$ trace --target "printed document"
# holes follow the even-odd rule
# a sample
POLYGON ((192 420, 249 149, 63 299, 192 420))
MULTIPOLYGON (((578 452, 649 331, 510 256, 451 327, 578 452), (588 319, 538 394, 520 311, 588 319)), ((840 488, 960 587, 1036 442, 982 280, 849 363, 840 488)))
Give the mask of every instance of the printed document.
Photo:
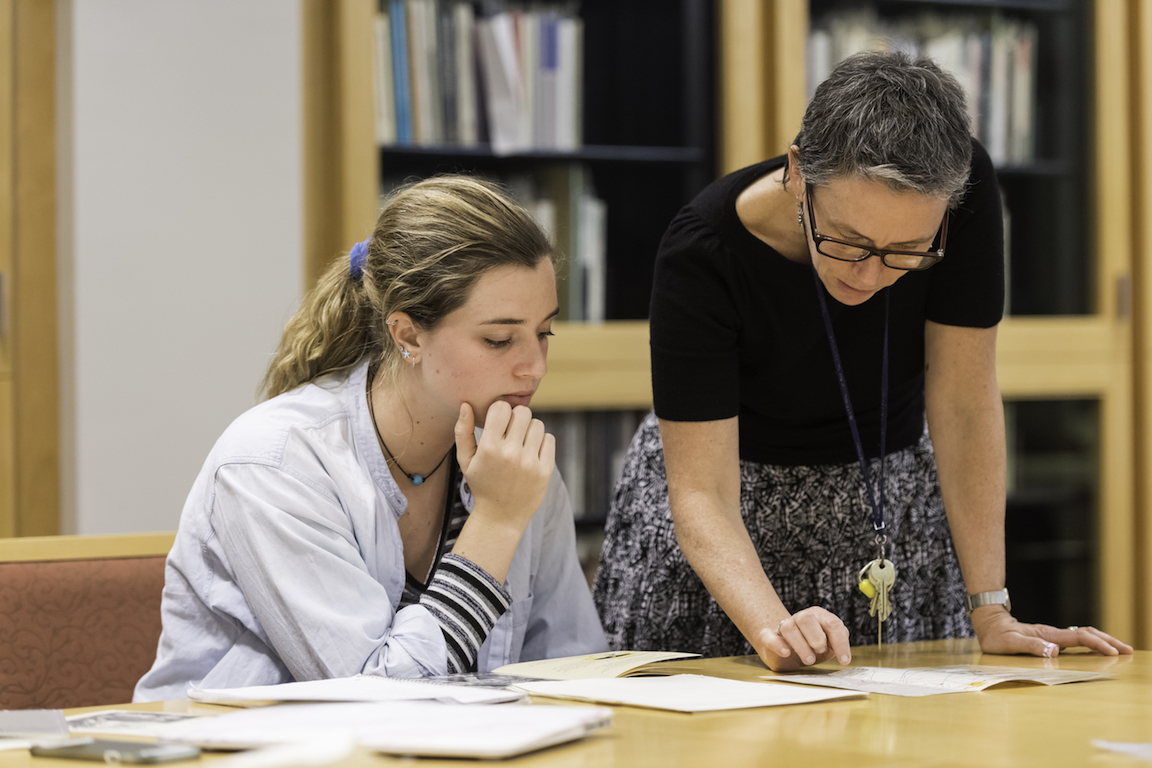
POLYGON ((794 683, 900 696, 922 696, 983 690, 991 686, 1008 682, 1025 682, 1053 685, 1102 679, 1109 676, 1102 673, 1065 670, 1051 670, 971 665, 958 665, 945 667, 911 668, 852 667, 831 672, 815 669, 804 672, 761 677, 772 682, 794 683))
POLYGON ((624 705, 684 712, 696 712, 741 709, 807 703, 826 700, 859 697, 860 693, 766 685, 761 683, 695 675, 673 675, 671 676, 547 681, 517 684, 513 688, 535 695, 607 704, 624 705))
POLYGON ((550 680, 571 680, 591 678, 612 678, 633 675, 651 675, 674 674, 676 670, 662 666, 670 661, 698 657, 700 654, 673 652, 647 651, 611 651, 600 653, 510 664, 494 669, 494 673, 550 680))
POLYGON ((246 707, 282 702, 376 702, 426 699, 448 703, 467 704, 498 703, 519 700, 523 695, 506 690, 433 682, 419 678, 408 679, 363 675, 353 677, 225 689, 206 689, 193 686, 188 691, 188 698, 198 702, 246 707))
POLYGON ((340 737, 349 738, 368 749, 391 754, 450 757, 503 758, 576 739, 611 723, 612 710, 601 707, 545 706, 513 705, 494 707, 469 707, 421 701, 364 703, 288 704, 268 708, 250 709, 172 726, 165 733, 166 740, 215 749, 255 748, 280 744, 309 743, 340 737))

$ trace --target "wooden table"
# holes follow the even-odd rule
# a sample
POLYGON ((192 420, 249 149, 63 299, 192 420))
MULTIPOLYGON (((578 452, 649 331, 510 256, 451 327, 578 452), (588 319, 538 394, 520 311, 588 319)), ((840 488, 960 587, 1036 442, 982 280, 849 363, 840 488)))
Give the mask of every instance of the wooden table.
MULTIPOLYGON (((1039 658, 982 655, 974 641, 956 640, 855 648, 853 665, 907 667, 967 664, 1102 671, 1115 676, 1112 680, 1054 686, 1010 684, 984 691, 917 698, 871 695, 867 699, 716 713, 682 714, 624 707, 616 708, 613 728, 578 741, 505 762, 518 766, 568 768, 670 768, 678 766, 766 766, 796 768, 819 766, 1129 766, 1152 765, 1092 747, 1091 739, 1125 742, 1152 742, 1152 651, 1119 658, 1071 651, 1050 662, 1039 658)), ((691 661, 693 671, 738 679, 754 680, 768 672, 754 656, 691 661)), ((83 763, 35 758, 21 752, 0 752, 0 768, 79 768, 83 763)), ((183 701, 130 706, 135 709, 215 712, 228 710, 183 701)), ((392 764, 402 760, 359 752, 344 765, 354 768, 392 764)), ((469 762, 406 758, 407 765, 460 768, 469 762)))

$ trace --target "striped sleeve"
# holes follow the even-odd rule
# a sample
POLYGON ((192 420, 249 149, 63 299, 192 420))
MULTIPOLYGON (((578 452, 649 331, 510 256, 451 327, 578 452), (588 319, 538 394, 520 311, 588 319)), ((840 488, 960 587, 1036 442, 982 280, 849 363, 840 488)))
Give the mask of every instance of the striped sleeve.
POLYGON ((447 553, 443 557, 432 579, 420 599, 420 604, 429 610, 440 624, 448 648, 448 673, 475 671, 478 652, 496 622, 510 606, 511 596, 492 576, 472 562, 458 555, 447 553))

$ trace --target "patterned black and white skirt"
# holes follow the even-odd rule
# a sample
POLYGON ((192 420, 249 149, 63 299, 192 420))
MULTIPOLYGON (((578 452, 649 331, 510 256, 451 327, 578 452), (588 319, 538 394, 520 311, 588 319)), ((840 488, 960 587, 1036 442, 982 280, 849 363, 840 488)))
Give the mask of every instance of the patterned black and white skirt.
MULTIPOLYGON (((609 514, 593 595, 611 648, 686 651, 711 656, 742 655, 754 652, 688 564, 674 537, 658 421, 649 413, 633 439, 609 514)), ((741 514, 766 574, 789 612, 812 606, 821 606, 844 620, 853 645, 873 644, 877 638, 877 621, 868 615, 869 601, 857 588, 857 575, 864 564, 875 557, 875 546, 859 464, 780 466, 741 461, 741 514)), ((917 445, 887 455, 885 518, 890 539, 889 556, 898 570, 891 596, 893 611, 883 630, 885 643, 972 636, 972 630, 963 607, 965 590, 944 511, 931 443, 926 432, 917 445)), ((878 476, 879 460, 870 467, 874 483, 878 476)))

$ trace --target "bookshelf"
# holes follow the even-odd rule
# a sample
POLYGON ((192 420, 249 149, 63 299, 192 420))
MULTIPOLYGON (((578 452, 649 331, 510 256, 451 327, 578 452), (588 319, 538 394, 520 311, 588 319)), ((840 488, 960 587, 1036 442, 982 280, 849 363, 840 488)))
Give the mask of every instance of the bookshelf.
MULTIPOLYGON (((1009 312, 999 332, 998 373, 1006 403, 1011 455, 1007 529, 1008 567, 1019 615, 1035 620, 1081 624, 1091 621, 1145 645, 1152 640, 1152 605, 1136 574, 1141 554, 1146 585, 1148 552, 1147 513, 1136 505, 1149 495, 1133 474, 1146 455, 1133 454, 1139 439, 1149 439, 1135 424, 1135 414, 1145 410, 1136 377, 1133 316, 1140 317, 1147 290, 1132 296, 1133 274, 1141 274, 1142 245, 1132 239, 1131 185, 1145 169, 1131 166, 1136 147, 1127 131, 1132 110, 1142 105, 1128 79, 1141 37, 1130 34, 1130 21, 1142 13, 1137 2, 1072 3, 1061 0, 879 1, 865 4, 810 0, 806 14, 780 12, 761 27, 764 42, 827 30, 838 14, 865 14, 890 32, 918 25, 938 35, 959 29, 994 28, 1005 20, 1031 26, 1035 35, 1034 153, 1025 157, 1001 157, 997 167, 1009 218, 1009 312)), ((777 95, 759 136, 773 154, 782 150, 798 126, 802 106, 777 95)), ((776 67, 767 77, 772 81, 786 70, 776 67)))
MULTIPOLYGON (((1146 393, 1152 393, 1152 268, 1152 142, 1152 9, 1138 0, 1025 0, 915 1, 873 3, 889 13, 991 11, 1032 17, 1040 27, 1038 90, 1046 126, 1067 124, 1041 141, 1037 159, 1000 168, 1006 196, 1022 203, 1060 196, 1049 188, 1073 177, 1075 189, 1058 202, 1064 234, 1050 231, 1030 247, 1041 256, 1052 243, 1074 243, 1059 259, 1073 261, 1029 279, 1063 281, 1057 290, 1038 282, 1035 300, 1051 304, 1032 311, 1021 297, 999 331, 998 374, 1004 397, 1013 403, 1083 402, 1097 432, 1081 449, 1095 454, 1090 541, 1093 603, 1099 624, 1145 648, 1152 644, 1152 476, 1152 410, 1146 393), (1055 62, 1047 58, 1052 36, 1074 36, 1055 62), (1066 146, 1079 146, 1077 159, 1063 153, 1066 146)), ((349 41, 368 43, 372 3, 368 0, 343 0, 330 6, 306 0, 306 48, 317 61, 305 66, 315 87, 306 102, 329 107, 328 119, 305 137, 314 178, 320 179, 329 215, 319 221, 317 203, 306 218, 313 276, 330 254, 347 247, 371 222, 380 166, 389 162, 420 163, 444 158, 434 150, 412 150, 399 157, 377 150, 371 138, 370 51, 349 48, 349 41)), ((815 0, 715 0, 716 80, 691 86, 711 93, 718 175, 783 152, 796 131, 806 102, 805 43, 812 19, 836 4, 815 0)), ((646 328, 643 322, 563 329, 550 353, 550 374, 537 396, 547 408, 630 408, 646 406, 646 328)), ((553 157, 525 155, 522 161, 606 161, 594 155, 644 143, 625 138, 601 139, 588 132, 582 153, 553 157)), ((1028 263, 1018 239, 1052 217, 1053 203, 1018 212, 1013 222, 1013 257, 1018 270, 1028 263)), ((651 86, 653 94, 676 89, 651 86)), ((1017 290, 1029 281, 1016 276, 1017 290)), ((682 190, 679 204, 692 197, 682 190)), ((658 72, 654 84, 668 79, 658 72)))
MULTIPOLYGON (((375 55, 373 21, 380 6, 370 0, 341 0, 337 4, 305 3, 306 112, 326 116, 306 124, 306 170, 312 178, 305 222, 309 281, 315 277, 330 257, 362 237, 374 219, 376 194, 403 180, 444 172, 473 172, 512 183, 526 178, 547 186, 589 189, 605 205, 603 322, 563 322, 556 325, 549 358, 549 372, 534 400, 534 408, 561 436, 579 421, 575 436, 561 437, 558 459, 572 490, 580 525, 582 557, 594 568, 611 479, 596 480, 585 465, 565 472, 564 451, 586 453, 588 467, 622 454, 642 412, 652 406, 646 321, 654 260, 661 235, 680 207, 715 177, 715 8, 713 0, 680 0, 673 4, 651 0, 623 4, 602 0, 585 0, 578 5, 583 42, 581 141, 577 147, 493 146, 492 122, 476 143, 455 143, 428 139, 401 141, 396 130, 380 130, 373 96, 382 92, 372 69, 385 58, 375 55)), ((585 316, 570 297, 581 293, 571 273, 561 279, 562 313, 579 319, 585 316)), ((571 264, 574 241, 563 222, 555 233, 571 264)), ((390 27, 395 5, 388 3, 390 27)), ((512 3, 511 8, 539 7, 512 3)))

